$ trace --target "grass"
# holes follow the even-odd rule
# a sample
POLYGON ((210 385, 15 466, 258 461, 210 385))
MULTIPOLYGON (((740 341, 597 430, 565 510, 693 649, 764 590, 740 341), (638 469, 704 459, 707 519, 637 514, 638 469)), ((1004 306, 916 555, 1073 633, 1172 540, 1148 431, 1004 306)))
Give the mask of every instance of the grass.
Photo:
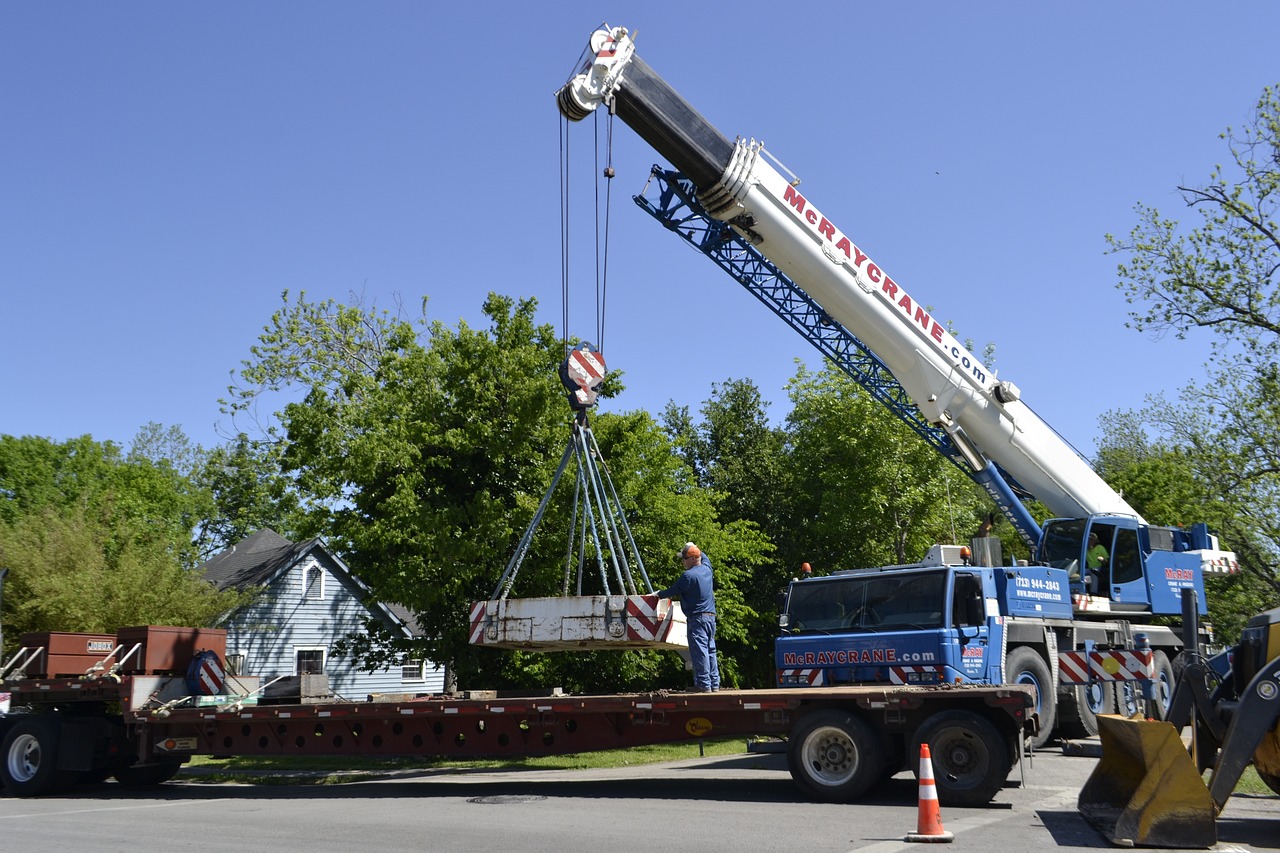
MULTIPOLYGON (((1261 779, 1253 765, 1245 768, 1245 769, 1233 792, 1238 793, 1272 795, 1277 794, 1261 779)), ((1206 773, 1205 778, 1207 783, 1210 776, 1206 773)))
POLYGON ((207 757, 196 755, 186 767, 200 771, 187 777, 209 782, 236 782, 269 785, 276 784, 338 784, 368 780, 388 771, 482 769, 514 770, 521 769, 599 769, 658 763, 708 756, 733 756, 746 754, 745 741, 741 738, 727 738, 704 741, 701 752, 698 743, 661 744, 624 749, 539 757, 465 761, 431 757, 378 757, 328 755, 207 757))
MULTIPOLYGON (((395 757, 381 758, 354 756, 241 756, 226 758, 195 756, 187 767, 199 769, 199 774, 187 774, 206 782, 233 782, 264 785, 328 785, 366 781, 388 771, 492 769, 503 770, 532 769, 600 769, 668 762, 706 756, 734 756, 747 754, 743 738, 726 738, 704 741, 701 752, 697 743, 662 744, 625 749, 516 759, 459 761, 433 757, 395 757)), ((1234 793, 1276 795, 1251 766, 1246 768, 1234 793)))

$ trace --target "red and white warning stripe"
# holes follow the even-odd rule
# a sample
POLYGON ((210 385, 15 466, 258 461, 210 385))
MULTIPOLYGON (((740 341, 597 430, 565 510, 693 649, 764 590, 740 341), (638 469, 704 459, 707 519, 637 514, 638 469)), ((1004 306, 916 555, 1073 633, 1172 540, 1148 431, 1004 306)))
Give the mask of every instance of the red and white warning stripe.
POLYGON ((602 58, 611 58, 616 54, 618 44, 617 40, 610 35, 604 41, 596 56, 602 58))
POLYGON ((1059 652, 1059 682, 1066 684, 1084 684, 1089 682, 1089 662, 1087 653, 1075 651, 1059 652))
POLYGON ((780 684, 791 686, 801 683, 811 687, 826 685, 826 670, 819 668, 810 669, 782 669, 778 671, 778 679, 780 684))
POLYGON ((1130 681, 1147 680, 1153 677, 1151 671, 1153 656, 1151 651, 1109 650, 1090 653, 1079 651, 1059 652, 1059 682, 1066 684, 1085 684, 1091 681, 1130 681))
POLYGON ((588 388, 599 383, 604 377, 606 370, 602 355, 598 352, 575 349, 570 353, 569 360, 570 373, 578 384, 584 388, 588 388))
POLYGON ((606 372, 605 361, 600 353, 579 348, 571 351, 565 363, 568 379, 579 388, 573 393, 579 403, 585 406, 593 405, 606 372))
POLYGON ((939 668, 935 666, 895 666, 889 668, 890 682, 894 684, 917 684, 927 680, 922 678, 910 679, 911 674, 933 676, 932 680, 936 681, 939 673, 939 668))
POLYGON ((199 663, 197 677, 198 692, 204 695, 215 696, 223 693, 225 681, 225 672, 221 661, 216 653, 203 655, 199 663))
POLYGON ((1109 651, 1105 652, 1095 652, 1091 657, 1092 672, 1101 680, 1124 681, 1147 680, 1151 678, 1152 652, 1124 651, 1109 651))
POLYGON ((663 606, 663 600, 654 595, 638 595, 626 597, 626 631, 628 640, 639 641, 665 641, 670 633, 673 621, 673 614, 669 601, 663 606))
POLYGON ((469 644, 480 644, 484 642, 484 623, 487 612, 487 601, 477 601, 472 604, 470 611, 470 625, 469 644))

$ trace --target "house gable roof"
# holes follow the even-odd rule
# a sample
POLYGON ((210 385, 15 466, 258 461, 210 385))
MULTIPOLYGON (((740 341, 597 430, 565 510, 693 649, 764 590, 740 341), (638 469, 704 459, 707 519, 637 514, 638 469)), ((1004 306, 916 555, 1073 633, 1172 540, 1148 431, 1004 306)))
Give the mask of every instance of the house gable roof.
POLYGON ((207 579, 220 590, 266 584, 282 571, 295 563, 320 541, 315 539, 300 543, 293 543, 271 530, 264 528, 237 543, 209 560, 200 567, 207 579))
MULTIPOLYGON (((199 566, 208 581, 221 591, 230 588, 243 589, 250 586, 265 586, 316 550, 321 552, 330 568, 347 577, 365 596, 371 591, 318 537, 295 544, 270 529, 263 528, 199 566)), ((422 632, 411 612, 400 606, 373 601, 366 604, 369 609, 402 630, 408 636, 421 636, 422 632)))

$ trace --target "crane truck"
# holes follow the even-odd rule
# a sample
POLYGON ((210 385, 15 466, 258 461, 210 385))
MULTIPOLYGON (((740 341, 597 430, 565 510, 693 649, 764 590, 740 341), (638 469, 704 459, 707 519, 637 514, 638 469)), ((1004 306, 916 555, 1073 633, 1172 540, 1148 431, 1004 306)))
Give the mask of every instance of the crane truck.
POLYGON ((1181 590, 1191 589, 1205 613, 1204 575, 1235 571, 1235 558, 1202 523, 1185 529, 1151 525, 1022 400, 1022 389, 983 364, 932 312, 827 216, 755 139, 727 139, 640 58, 628 29, 606 25, 591 34, 586 61, 556 95, 562 116, 576 122, 602 106, 634 130, 676 169, 653 168, 658 200, 640 195, 636 203, 714 261, 985 489, 1031 550, 1029 565, 1002 566, 1003 558, 988 540, 969 548, 937 546, 921 563, 848 572, 791 582, 775 648, 778 686, 807 687, 875 683, 1026 683, 1036 688, 1041 745, 1059 728, 1066 734, 1094 734, 1097 715, 1138 701, 1137 681, 1153 682, 1166 707, 1175 680, 1172 662, 1186 639, 1175 629, 1150 622, 1153 617, 1178 614, 1181 590), (1022 500, 1036 498, 1056 516, 1039 525, 1022 500), (1093 558, 1091 536, 1106 550, 1106 560, 1093 558))

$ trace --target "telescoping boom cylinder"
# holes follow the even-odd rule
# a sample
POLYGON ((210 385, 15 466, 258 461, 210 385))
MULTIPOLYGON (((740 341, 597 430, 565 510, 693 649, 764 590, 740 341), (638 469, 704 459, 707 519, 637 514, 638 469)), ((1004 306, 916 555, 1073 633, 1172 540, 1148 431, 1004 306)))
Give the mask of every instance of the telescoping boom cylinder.
POLYGON ((587 65, 556 94, 560 110, 569 120, 580 120, 603 104, 695 183, 699 201, 714 218, 727 222, 880 357, 928 421, 947 430, 978 475, 994 461, 1058 516, 1079 517, 1102 512, 1139 516, 1073 449, 1021 401, 1018 387, 1000 380, 937 320, 763 157, 763 145, 752 140, 729 141, 636 55, 634 43, 625 27, 599 29, 592 34, 587 65))

